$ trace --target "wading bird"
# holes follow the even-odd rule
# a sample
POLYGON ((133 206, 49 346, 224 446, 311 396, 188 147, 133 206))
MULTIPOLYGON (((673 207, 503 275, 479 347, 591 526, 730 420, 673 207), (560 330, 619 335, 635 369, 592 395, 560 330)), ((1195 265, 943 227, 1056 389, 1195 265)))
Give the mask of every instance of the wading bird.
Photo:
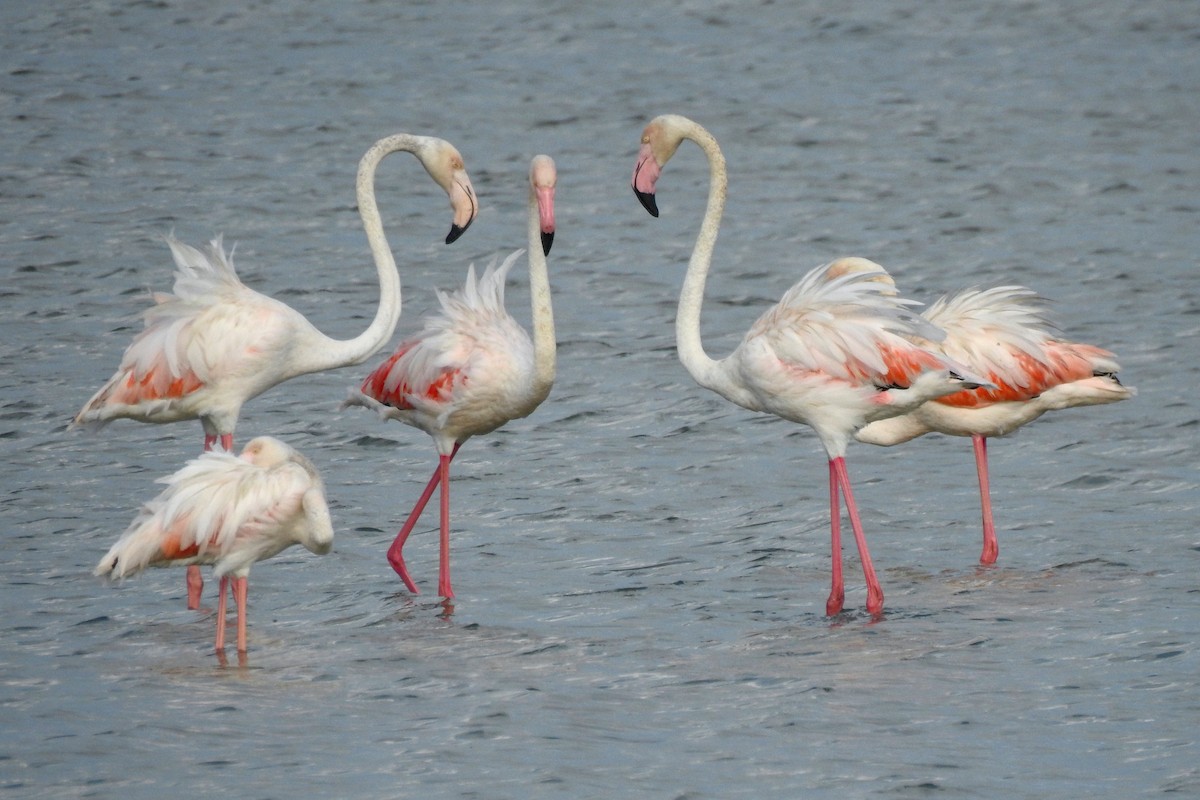
POLYGON ((333 530, 321 480, 313 463, 286 444, 266 435, 249 441, 239 457, 222 451, 205 452, 172 475, 157 481, 167 486, 155 499, 143 506, 135 520, 97 565, 95 574, 117 579, 135 575, 147 567, 211 564, 220 582, 215 647, 220 652, 225 646, 226 588, 231 583, 237 610, 237 651, 246 651, 247 576, 253 564, 298 543, 316 554, 325 554, 332 548, 333 530))
POLYGON ((471 437, 488 433, 510 421, 530 415, 549 394, 555 375, 556 345, 546 259, 555 233, 554 200, 557 173, 553 159, 541 154, 532 160, 529 176, 530 190, 528 212, 529 266, 533 332, 532 340, 504 308, 504 287, 507 274, 523 251, 517 250, 497 268, 493 262, 478 280, 472 265, 462 291, 438 294, 443 313, 427 320, 421 333, 402 342, 388 359, 366 378, 358 390, 352 390, 344 405, 361 405, 422 430, 433 438, 439 457, 439 465, 388 551, 388 561, 411 592, 418 593, 402 558, 402 548, 435 489, 440 488, 440 531, 439 596, 454 598, 449 571, 449 466, 462 444, 471 437))
POLYGON ((844 496, 867 585, 867 610, 874 614, 882 611, 884 598, 871 561, 845 464, 846 447, 855 430, 869 422, 903 414, 927 400, 980 385, 975 378, 948 358, 913 343, 908 337, 916 334, 937 339, 941 333, 909 308, 917 303, 899 297, 890 276, 879 265, 862 258, 843 258, 811 271, 760 316, 731 355, 716 361, 705 353, 700 335, 700 314, 706 280, 726 198, 727 181, 725 161, 716 139, 700 125, 680 115, 661 115, 644 128, 633 174, 633 190, 648 212, 658 217, 655 191, 662 169, 685 139, 696 143, 707 156, 711 176, 707 205, 681 291, 676 318, 677 349, 680 360, 698 384, 749 410, 769 413, 814 428, 828 455, 832 559, 832 586, 825 610, 833 616, 845 605, 841 557, 839 489, 844 496))

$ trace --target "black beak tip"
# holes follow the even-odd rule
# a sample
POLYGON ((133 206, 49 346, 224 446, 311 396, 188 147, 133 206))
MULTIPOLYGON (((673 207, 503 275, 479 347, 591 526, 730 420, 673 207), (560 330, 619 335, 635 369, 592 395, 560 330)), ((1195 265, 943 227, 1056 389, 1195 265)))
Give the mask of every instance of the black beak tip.
POLYGON ((544 255, 548 255, 552 246, 554 238, 554 231, 542 232, 540 235, 541 243, 544 255))
POLYGON ((634 190, 635 194, 642 205, 653 217, 658 218, 659 212, 656 202, 656 196, 652 193, 647 193, 639 191, 635 188, 634 190))
POLYGON ((466 223, 466 225, 460 226, 453 224, 445 239, 445 243, 448 244, 455 242, 470 226, 473 219, 466 223))

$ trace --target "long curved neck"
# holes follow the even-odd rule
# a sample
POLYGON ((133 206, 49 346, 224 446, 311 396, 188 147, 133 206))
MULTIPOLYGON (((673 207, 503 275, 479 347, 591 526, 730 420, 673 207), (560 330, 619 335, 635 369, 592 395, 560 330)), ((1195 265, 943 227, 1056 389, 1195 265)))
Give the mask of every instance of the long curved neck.
POLYGON ((541 242, 541 233, 537 200, 531 191, 528 215, 528 251, 535 369, 534 378, 534 391, 542 400, 548 395, 555 377, 556 367, 556 340, 546 257, 541 242))
POLYGON ((714 389, 718 363, 708 356, 702 345, 700 329, 700 315, 706 281, 725 204, 727 191, 727 175, 724 157, 715 138, 699 125, 694 125, 685 134, 685 138, 692 140, 702 149, 708 159, 710 174, 709 194, 705 211, 680 294, 676 320, 677 351, 681 362, 698 384, 714 389))
POLYGON ((361 364, 390 339, 401 316, 401 282, 395 261, 383 229, 383 225, 375 197, 375 177, 378 166, 387 155, 399 151, 416 152, 420 138, 409 134, 397 134, 378 141, 360 159, 356 182, 357 201, 361 218, 375 264, 380 286, 380 301, 374 319, 363 333, 351 339, 345 340, 326 339, 318 357, 322 363, 316 370, 361 364))

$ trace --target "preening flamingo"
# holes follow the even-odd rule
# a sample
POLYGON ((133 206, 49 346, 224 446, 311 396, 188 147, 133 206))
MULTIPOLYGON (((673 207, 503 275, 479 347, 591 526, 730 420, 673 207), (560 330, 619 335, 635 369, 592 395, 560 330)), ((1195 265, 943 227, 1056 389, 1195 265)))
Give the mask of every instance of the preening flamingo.
POLYGON ((246 651, 246 615, 247 577, 252 565, 298 543, 316 554, 327 554, 332 547, 333 530, 321 480, 313 463, 285 443, 265 435, 249 441, 239 457, 223 451, 206 452, 169 477, 158 480, 168 487, 141 509, 135 520, 99 563, 94 573, 118 579, 134 575, 151 566, 212 564, 220 583, 215 648, 221 652, 225 643, 226 589, 232 575, 232 589, 238 609, 237 651, 246 651))
POLYGON ((472 436, 489 433, 511 420, 530 415, 549 394, 555 375, 556 343, 546 260, 555 232, 554 203, 556 169, 552 158, 540 154, 531 161, 528 224, 530 287, 533 330, 532 340, 504 308, 504 283, 509 271, 523 251, 517 250, 496 269, 494 261, 477 281, 473 265, 469 270, 463 290, 450 294, 438 293, 443 313, 426 321, 420 334, 402 342, 388 359, 365 379, 359 390, 352 390, 344 405, 359 405, 376 410, 383 418, 397 419, 431 435, 439 454, 439 465, 388 551, 387 558, 410 592, 419 593, 403 561, 402 548, 435 489, 440 486, 440 535, 439 596, 453 598, 449 572, 449 465, 463 443, 472 436))
POLYGON ((1136 389, 1122 385, 1117 376, 1119 366, 1111 352, 1091 345, 1057 339, 1041 298, 1032 290, 1019 286, 1002 286, 984 290, 972 289, 938 300, 922 315, 947 334, 942 342, 919 341, 965 364, 994 383, 997 388, 958 392, 924 404, 906 415, 871 423, 854 434, 859 441, 886 446, 898 444, 930 432, 972 437, 980 489, 983 535, 982 564, 991 564, 997 560, 998 550, 991 505, 987 456, 987 438, 1007 435, 1051 410, 1116 402, 1136 395, 1136 389))
MULTIPOLYGON (((380 285, 380 302, 373 321, 361 335, 348 340, 335 340, 321 333, 299 312, 242 284, 218 237, 206 254, 168 236, 167 241, 177 266, 173 294, 155 294, 156 305, 145 312, 145 328, 126 349, 117 371, 75 416, 74 425, 98 428, 119 417, 159 424, 199 418, 205 432, 204 449, 209 450, 219 441, 225 451, 232 450, 234 430, 242 404, 273 386, 300 375, 363 363, 390 339, 401 313, 401 284, 393 255, 387 241, 375 197, 375 173, 384 157, 399 150, 412 153, 450 198, 454 218, 446 242, 454 242, 471 223, 478 209, 475 194, 457 148, 440 138, 399 133, 377 141, 360 160, 356 186, 359 211, 374 259, 380 285)), ((198 607, 202 584, 198 570, 188 570, 188 607, 198 607)))
POLYGON ((845 258, 811 271, 755 322, 737 348, 723 360, 713 360, 702 348, 699 320, 704 290, 725 201, 727 182, 725 161, 716 139, 700 125, 680 115, 661 115, 645 127, 633 174, 633 190, 647 211, 658 217, 655 189, 663 167, 685 139, 695 142, 707 156, 710 172, 709 196, 680 296, 675 323, 679 359, 697 383, 749 410, 770 413, 814 428, 828 455, 832 558, 832 585, 826 608, 828 615, 839 613, 845 603, 841 559, 839 489, 844 496, 867 584, 867 610, 874 614, 883 609, 883 595, 871 561, 845 464, 845 450, 853 431, 871 421, 905 413, 930 399, 977 386, 976 379, 950 360, 908 340, 914 333, 937 339, 940 332, 909 308, 916 303, 899 297, 889 276, 879 265, 861 258, 845 258))

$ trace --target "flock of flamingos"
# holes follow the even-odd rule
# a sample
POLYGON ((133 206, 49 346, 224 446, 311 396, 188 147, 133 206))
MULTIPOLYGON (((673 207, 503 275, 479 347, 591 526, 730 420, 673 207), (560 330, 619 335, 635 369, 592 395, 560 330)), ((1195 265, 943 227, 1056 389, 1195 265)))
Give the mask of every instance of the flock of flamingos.
MULTIPOLYGON (((941 298, 919 316, 882 267, 863 258, 843 258, 812 270, 760 316, 731 355, 714 361, 703 349, 699 322, 704 290, 726 198, 726 164, 715 137, 689 118, 664 114, 645 126, 633 173, 633 191, 649 214, 659 216, 654 194, 660 174, 684 139, 696 143, 708 159, 710 182, 707 204, 682 288, 676 320, 677 354, 696 382, 740 406, 811 426, 828 454, 833 581, 825 610, 835 616, 845 605, 841 555, 841 499, 845 502, 865 578, 868 613, 880 614, 885 600, 871 561, 844 461, 850 439, 888 447, 930 432, 972 437, 978 471, 983 521, 983 564, 998 558, 988 487, 987 438, 1011 432, 1050 410, 1120 401, 1136 394, 1117 379, 1118 365, 1108 350, 1058 339, 1037 294, 1020 286, 1004 286, 941 298)), ((283 381, 308 373, 361 364, 390 340, 400 317, 401 282, 375 200, 376 167, 392 152, 411 152, 449 197, 454 217, 447 244, 464 233, 478 212, 474 191, 457 148, 442 139, 401 133, 379 140, 360 159, 356 199, 380 280, 381 299, 375 317, 363 334, 346 341, 327 338, 296 310, 242 285, 218 238, 205 253, 167 237, 177 267, 173 294, 159 294, 115 373, 78 413, 73 424, 95 428, 120 417, 159 424, 199 418, 204 430, 204 453, 161 482, 167 487, 141 511, 94 571, 115 578, 135 574, 148 566, 187 565, 188 607, 198 608, 203 584, 198 565, 212 565, 220 582, 215 649, 225 649, 226 589, 231 586, 237 609, 237 650, 245 652, 247 575, 253 564, 297 543, 320 555, 332 546, 333 528, 319 475, 311 462, 287 444, 268 436, 254 438, 237 457, 232 453, 235 427, 242 404, 283 381)), ((556 171, 553 159, 540 154, 530 163, 528 242, 533 334, 527 334, 504 309, 505 278, 523 250, 476 276, 473 266, 461 291, 438 294, 443 311, 400 345, 346 400, 429 433, 438 451, 438 466, 387 553, 389 562, 410 592, 418 592, 402 557, 402 548, 433 492, 440 489, 439 596, 453 598, 449 569, 449 467, 464 441, 532 413, 550 392, 555 374, 555 336, 546 258, 553 242, 556 171)))

